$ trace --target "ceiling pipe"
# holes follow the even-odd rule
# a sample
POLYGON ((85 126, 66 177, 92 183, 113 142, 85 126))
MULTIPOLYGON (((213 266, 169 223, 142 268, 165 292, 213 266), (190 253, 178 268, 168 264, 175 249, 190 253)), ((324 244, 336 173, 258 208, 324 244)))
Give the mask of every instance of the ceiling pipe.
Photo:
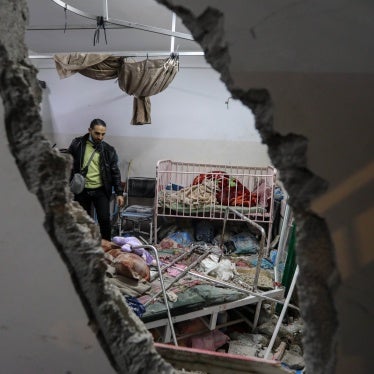
POLYGON ((108 4, 108 0, 103 0, 103 8, 104 20, 107 21, 109 17, 108 4))
MULTIPOLYGON (((173 11, 172 16, 172 32, 175 32, 176 19, 176 15, 173 11)), ((171 36, 171 44, 170 53, 173 53, 174 51, 175 37, 173 36, 171 36)))
MULTIPOLYGON (((97 26, 78 24, 74 25, 71 25, 67 27, 59 25, 34 26, 29 26, 25 29, 28 31, 49 31, 70 30, 90 30, 94 29, 95 30, 97 26)), ((111 26, 106 26, 106 29, 115 29, 117 30, 128 29, 129 27, 118 25, 109 25, 111 26)))
MULTIPOLYGON (((170 52, 163 52, 165 51, 157 52, 116 52, 107 51, 103 52, 79 52, 85 54, 109 54, 113 56, 130 57, 147 57, 170 56, 170 52)), ((34 59, 53 59, 55 55, 45 54, 37 54, 39 55, 30 54, 27 58, 34 59)), ((178 56, 204 56, 204 52, 178 52, 178 56)), ((69 52, 57 52, 54 54, 63 53, 71 53, 69 52)))

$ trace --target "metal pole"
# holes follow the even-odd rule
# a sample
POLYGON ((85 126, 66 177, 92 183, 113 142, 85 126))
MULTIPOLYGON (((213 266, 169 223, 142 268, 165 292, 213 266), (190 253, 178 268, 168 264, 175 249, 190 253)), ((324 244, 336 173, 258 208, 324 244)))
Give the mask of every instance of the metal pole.
POLYGON ((299 267, 297 265, 291 284, 284 304, 280 315, 276 325, 271 339, 268 347, 265 353, 264 358, 264 359, 268 359, 270 353, 274 344, 277 335, 284 317, 286 311, 293 292, 295 286, 299 271, 299 267))
POLYGON ((227 208, 225 211, 223 225, 222 229, 221 238, 219 246, 223 252, 224 237, 225 229, 226 229, 226 225, 228 217, 229 210, 227 208))
POLYGON ((162 275, 161 272, 160 263, 157 250, 154 246, 150 245, 144 245, 140 246, 136 246, 132 247, 132 249, 136 249, 143 248, 151 249, 154 253, 156 260, 158 270, 160 279, 161 286, 165 304, 166 306, 169 323, 173 339, 175 346, 179 346, 178 345, 173 324, 171 315, 168 301, 162 275))
MULTIPOLYGON (((191 270, 187 272, 189 274, 205 280, 207 280, 222 286, 236 290, 245 293, 249 294, 247 295, 255 296, 261 299, 267 300, 281 304, 283 304, 284 303, 280 300, 266 296, 263 295, 257 292, 251 291, 247 289, 237 286, 231 284, 224 281, 219 280, 210 276, 197 273, 196 271, 191 270)), ((297 307, 289 303, 289 307, 299 311, 300 309, 297 307)), ((174 268, 178 270, 183 271, 183 269, 181 269, 175 266, 171 266, 174 268)))
POLYGON ((108 0, 103 0, 103 13, 105 21, 107 21, 109 17, 108 4, 108 0))
MULTIPOLYGON (((209 250, 192 263, 181 272, 166 288, 162 287, 162 291, 161 291, 157 293, 153 296, 148 301, 144 303, 145 306, 149 304, 151 301, 155 299, 163 292, 166 294, 165 291, 170 288, 173 284, 180 280, 184 275, 188 273, 189 270, 198 264, 212 252, 209 250)), ((160 279, 161 283, 164 282, 160 274, 160 279)))
MULTIPOLYGON (((256 269, 253 286, 256 291, 257 288, 259 275, 260 273, 261 263, 264 256, 264 252, 265 236, 266 236, 265 231, 261 226, 236 210, 229 206, 226 210, 225 219, 224 224, 227 219, 228 215, 228 210, 229 210, 257 229, 258 230, 259 230, 261 234, 260 245, 257 262, 256 269)), ((222 239, 223 237, 223 233, 222 233, 222 239)))
MULTIPOLYGON (((79 52, 85 54, 110 54, 111 56, 128 57, 157 57, 170 56, 170 52, 161 51, 159 52, 148 52, 150 53, 145 52, 123 51, 114 51, 112 52, 79 52)), ((204 56, 204 52, 196 51, 197 52, 191 51, 184 52, 178 52, 178 56, 204 56)), ((54 55, 46 54, 34 55, 30 54, 27 58, 34 59, 54 59, 54 55)), ((63 52, 58 52, 56 54, 65 53, 63 52)))
MULTIPOLYGON (((169 268, 182 259, 182 258, 187 257, 193 253, 195 249, 196 248, 192 248, 191 250, 182 254, 176 258, 171 262, 169 263, 161 269, 162 274, 163 273, 169 268)), ((150 282, 152 282, 159 278, 159 273, 157 273, 150 282)))
POLYGON ((254 331, 256 329, 258 322, 262 305, 262 301, 259 301, 256 306, 256 309, 253 323, 252 327, 252 331, 254 331))
MULTIPOLYGON (((175 32, 176 19, 176 15, 173 11, 172 16, 172 32, 175 32)), ((174 48, 175 38, 174 36, 171 36, 171 44, 170 53, 174 52, 174 48)))

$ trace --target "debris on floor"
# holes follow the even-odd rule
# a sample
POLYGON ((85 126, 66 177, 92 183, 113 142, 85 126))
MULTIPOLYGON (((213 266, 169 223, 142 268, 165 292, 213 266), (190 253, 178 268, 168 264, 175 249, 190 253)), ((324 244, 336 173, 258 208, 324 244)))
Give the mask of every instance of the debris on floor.
MULTIPOLYGON (((281 305, 280 301, 263 299, 261 303, 241 304, 233 309, 220 311, 215 317, 203 314, 196 318, 194 312, 200 308, 200 303, 210 300, 207 286, 215 282, 217 289, 231 292, 229 296, 222 294, 222 298, 228 302, 235 292, 243 292, 241 298, 245 298, 258 289, 260 293, 269 290, 279 289, 279 284, 274 281, 274 267, 276 251, 269 252, 267 257, 261 258, 262 262, 258 265, 258 244, 254 235, 238 229, 222 238, 214 235, 213 226, 207 222, 199 222, 196 226, 184 228, 173 225, 159 233, 162 239, 156 247, 159 259, 165 276, 164 281, 167 286, 165 293, 167 300, 163 303, 178 304, 181 293, 185 292, 190 306, 194 306, 187 320, 168 324, 175 330, 175 337, 178 341, 178 346, 212 352, 217 352, 250 358, 266 358, 275 362, 285 368, 285 372, 298 373, 305 372, 302 341, 303 323, 297 309, 287 311, 272 346, 271 342, 279 317, 277 310, 281 305), (194 278, 196 271, 204 276, 200 278, 194 278), (194 285, 200 287, 198 291, 191 293, 194 285), (224 288, 228 281, 233 287, 224 288), (254 289, 254 280, 258 275, 258 280, 254 289), (272 348, 269 357, 270 344, 272 348)), ((160 287, 153 282, 159 275, 158 269, 154 267, 154 258, 144 250, 140 253, 134 252, 149 270, 149 274, 138 277, 134 276, 134 269, 130 268, 132 281, 137 281, 136 287, 126 281, 126 286, 136 290, 141 282, 149 283, 154 289, 148 291, 142 296, 135 295, 140 303, 144 303, 147 310, 151 309, 151 292, 161 294, 160 287)), ((118 274, 110 274, 111 284, 119 281, 119 277, 130 277, 124 270, 124 261, 116 259, 113 253, 129 252, 126 246, 129 238, 114 237, 112 242, 102 242, 108 264, 114 266, 118 274)), ((155 342, 162 343, 165 339, 167 328, 159 327, 150 330, 155 342)), ((180 312, 186 307, 181 303, 180 312)), ((127 255, 133 254, 130 246, 130 253, 122 253, 127 255)), ((212 304, 212 308, 216 306, 217 302, 212 304)))

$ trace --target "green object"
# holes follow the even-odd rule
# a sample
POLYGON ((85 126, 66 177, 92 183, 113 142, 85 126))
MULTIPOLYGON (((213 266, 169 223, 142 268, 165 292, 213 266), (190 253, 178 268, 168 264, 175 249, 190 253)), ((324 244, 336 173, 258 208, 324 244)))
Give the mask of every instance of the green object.
MULTIPOLYGON (((292 226, 289 240, 288 247, 287 256, 284 270, 282 278, 282 284, 285 288, 285 297, 287 296, 296 268, 296 256, 295 252, 296 234, 296 227, 295 222, 292 226)), ((278 314, 281 312, 282 306, 281 304, 277 304, 276 309, 276 313, 278 314)))
POLYGON ((294 223, 292 226, 288 247, 287 258, 286 260, 285 267, 282 278, 282 284, 285 288, 285 296, 287 296, 288 291, 291 284, 296 267, 295 249, 296 237, 296 226, 294 223))

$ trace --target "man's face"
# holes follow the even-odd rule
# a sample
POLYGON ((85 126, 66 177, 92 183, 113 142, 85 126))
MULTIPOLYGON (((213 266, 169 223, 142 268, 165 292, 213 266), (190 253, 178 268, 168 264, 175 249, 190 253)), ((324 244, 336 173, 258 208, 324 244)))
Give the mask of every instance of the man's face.
POLYGON ((106 131, 106 127, 101 125, 96 125, 91 129, 90 127, 88 130, 91 136, 94 143, 100 143, 103 139, 105 135, 106 131))

